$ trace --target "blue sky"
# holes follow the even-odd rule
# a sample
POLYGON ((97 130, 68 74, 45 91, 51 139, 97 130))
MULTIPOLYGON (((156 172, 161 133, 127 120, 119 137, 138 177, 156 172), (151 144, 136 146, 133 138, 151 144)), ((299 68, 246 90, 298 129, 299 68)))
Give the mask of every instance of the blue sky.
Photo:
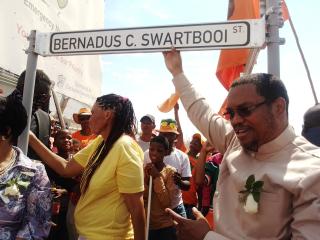
MULTIPOLYGON (((166 99, 174 90, 170 75, 165 67, 161 53, 137 53, 131 54, 102 55, 103 83, 102 93, 105 94, 113 92, 131 98, 138 119, 145 114, 149 113, 155 115, 157 126, 163 118, 173 117, 173 112, 164 114, 159 112, 156 106, 166 99)), ((105 28, 120 28, 199 23, 226 21, 228 0, 170 0, 105 0, 105 28)), ((280 47, 281 65, 281 77, 288 89, 290 101, 289 110, 289 118, 297 133, 301 132, 302 121, 304 112, 315 103, 314 102, 307 76, 288 22, 280 31, 280 35, 286 39, 286 44, 280 47)), ((299 1, 293 0, 286 0, 287 4, 295 26, 310 69, 318 96, 320 99, 320 85, 319 81, 320 73, 319 61, 320 51, 319 41, 320 33, 318 25, 318 17, 320 4, 318 0, 299 1)), ((207 98, 213 109, 218 110, 227 94, 216 78, 215 73, 219 54, 218 50, 210 51, 182 52, 184 71, 191 82, 195 84, 201 94, 207 98)), ((185 139, 189 138, 196 130, 188 119, 182 106, 180 110, 181 124, 185 134, 185 139)), ((262 50, 252 72, 267 72, 267 59, 266 50, 262 50)))

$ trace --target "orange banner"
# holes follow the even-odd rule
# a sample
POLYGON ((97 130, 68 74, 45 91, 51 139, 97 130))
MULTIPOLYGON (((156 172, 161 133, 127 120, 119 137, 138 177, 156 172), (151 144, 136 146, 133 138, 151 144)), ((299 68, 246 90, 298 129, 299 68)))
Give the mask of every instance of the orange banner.
POLYGON ((289 13, 288 8, 285 1, 283 0, 281 1, 282 13, 282 14, 284 21, 288 20, 290 17, 289 13))
MULTIPOLYGON (((224 87, 228 90, 231 84, 235 79, 239 77, 241 72, 243 72, 249 55, 249 49, 238 49, 236 50, 221 50, 216 75, 219 80, 224 87)), ((260 17, 260 0, 229 0, 228 20, 251 19, 256 19, 260 17)))
POLYGON ((177 102, 178 102, 179 98, 180 97, 178 93, 173 93, 173 94, 161 104, 157 106, 159 110, 160 111, 164 113, 166 113, 172 110, 177 102))

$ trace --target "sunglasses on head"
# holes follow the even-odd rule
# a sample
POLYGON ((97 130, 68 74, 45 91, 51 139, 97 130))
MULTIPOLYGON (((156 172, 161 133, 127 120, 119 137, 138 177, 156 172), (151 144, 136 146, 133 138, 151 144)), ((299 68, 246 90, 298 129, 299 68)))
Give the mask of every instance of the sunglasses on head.
POLYGON ((265 101, 259 103, 254 105, 246 106, 241 106, 234 109, 230 108, 227 108, 225 113, 223 113, 224 117, 231 120, 233 119, 236 113, 241 117, 243 118, 248 117, 259 107, 267 103, 266 99, 265 101))

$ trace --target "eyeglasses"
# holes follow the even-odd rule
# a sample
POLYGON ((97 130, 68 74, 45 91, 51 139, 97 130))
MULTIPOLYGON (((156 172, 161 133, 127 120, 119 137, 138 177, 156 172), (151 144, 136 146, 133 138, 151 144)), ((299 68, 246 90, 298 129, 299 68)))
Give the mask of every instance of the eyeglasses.
POLYGON ((243 118, 248 117, 259 107, 267 103, 266 99, 265 101, 262 102, 254 105, 248 106, 244 106, 238 107, 234 109, 230 108, 227 108, 225 113, 222 114, 226 117, 225 118, 232 120, 234 117, 236 113, 241 117, 243 118))

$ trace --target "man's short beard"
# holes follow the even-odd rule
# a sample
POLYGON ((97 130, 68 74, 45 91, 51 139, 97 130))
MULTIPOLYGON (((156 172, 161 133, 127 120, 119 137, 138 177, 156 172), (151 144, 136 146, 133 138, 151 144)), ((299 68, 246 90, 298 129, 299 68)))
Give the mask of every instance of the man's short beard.
POLYGON ((242 144, 240 141, 241 146, 246 150, 253 152, 257 152, 259 147, 258 141, 255 140, 251 142, 246 144, 242 144))

